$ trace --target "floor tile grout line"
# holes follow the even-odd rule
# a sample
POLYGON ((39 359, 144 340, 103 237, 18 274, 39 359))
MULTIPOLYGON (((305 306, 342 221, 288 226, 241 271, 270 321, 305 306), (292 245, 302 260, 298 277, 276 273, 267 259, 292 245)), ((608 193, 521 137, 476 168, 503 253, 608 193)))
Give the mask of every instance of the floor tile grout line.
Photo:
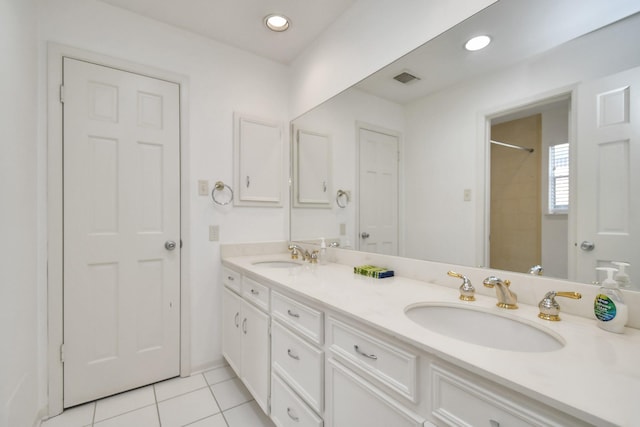
POLYGON ((155 401, 156 411, 158 419, 158 423, 159 427, 162 427, 162 422, 160 414, 158 400, 156 392, 156 384, 153 384, 154 399, 155 401))
MULTIPOLYGON (((218 401, 212 388, 211 389, 211 385, 208 386, 209 390, 216 404, 217 405, 224 422, 227 427, 229 427, 229 424, 227 420, 223 410, 218 401)), ((209 383, 208 382, 205 376, 205 382, 209 383)))
POLYGON ((94 417, 93 427, 97 427, 95 425, 103 422, 109 420, 113 419, 122 415, 129 414, 136 411, 147 408, 154 405, 158 406, 154 403, 150 403, 143 406, 138 407, 109 417, 99 420, 96 423, 95 418, 95 414, 94 417))

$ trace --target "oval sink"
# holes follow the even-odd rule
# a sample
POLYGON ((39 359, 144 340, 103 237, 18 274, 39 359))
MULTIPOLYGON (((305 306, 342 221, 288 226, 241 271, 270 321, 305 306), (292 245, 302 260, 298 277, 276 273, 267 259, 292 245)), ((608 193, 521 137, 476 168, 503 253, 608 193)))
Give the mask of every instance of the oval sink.
POLYGON ((507 317, 493 313, 465 307, 448 305, 416 305, 407 307, 405 311, 407 317, 421 326, 434 332, 469 343, 502 350, 525 352, 547 352, 561 349, 565 345, 560 338, 532 325, 507 317))
POLYGON ((283 260, 271 260, 269 261, 262 261, 254 262, 253 265, 272 268, 288 268, 300 266, 302 265, 302 263, 293 261, 283 260))

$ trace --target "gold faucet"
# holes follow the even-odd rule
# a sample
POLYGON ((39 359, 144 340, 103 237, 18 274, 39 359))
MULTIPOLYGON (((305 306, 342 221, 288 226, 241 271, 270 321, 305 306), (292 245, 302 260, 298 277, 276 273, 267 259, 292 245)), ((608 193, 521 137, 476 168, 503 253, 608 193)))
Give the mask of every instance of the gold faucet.
POLYGON ((459 278, 463 280, 462 284, 459 288, 460 294, 459 299, 465 301, 475 301, 474 292, 475 294, 475 289, 467 277, 459 273, 452 271, 448 271, 447 273, 449 276, 459 278))
POLYGON ((549 291, 544 297, 541 301, 538 306, 540 310, 538 317, 545 320, 553 321, 557 321, 561 320, 559 315, 560 309, 559 305, 555 299, 556 296, 565 297, 575 299, 579 299, 582 297, 580 293, 576 292, 563 292, 549 291))
POLYGON ((495 276, 488 276, 483 282, 483 286, 491 288, 495 288, 498 301, 497 306, 501 308, 512 309, 517 309, 517 295, 509 289, 511 282, 508 280, 503 280, 495 276))

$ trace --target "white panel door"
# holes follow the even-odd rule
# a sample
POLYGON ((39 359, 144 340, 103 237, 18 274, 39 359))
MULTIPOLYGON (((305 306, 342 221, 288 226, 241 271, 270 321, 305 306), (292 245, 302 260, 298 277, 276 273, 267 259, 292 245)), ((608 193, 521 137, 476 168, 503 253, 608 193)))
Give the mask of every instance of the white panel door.
POLYGON ((242 331, 241 327, 242 317, 242 313, 241 309, 242 299, 232 291, 224 286, 223 295, 223 309, 222 313, 223 317, 222 322, 223 331, 222 336, 222 349, 223 355, 233 370, 239 375, 241 374, 241 359, 242 331))
POLYGON ((398 178, 399 140, 397 136, 360 128, 359 133, 359 235, 359 250, 392 255, 398 255, 398 178))
POLYGON ((65 58, 64 67, 64 259, 64 406, 67 407, 179 375, 180 263, 179 86, 175 84, 81 61, 65 58), (171 241, 177 246, 172 250, 164 246, 171 241))
POLYGON ((596 279, 595 267, 599 265, 610 265, 609 261, 622 261, 631 263, 630 277, 637 277, 640 265, 640 247, 637 242, 640 237, 640 105, 640 67, 583 84, 578 89, 577 159, 576 164, 577 185, 576 204, 577 213, 576 256, 576 279, 588 283, 596 279))

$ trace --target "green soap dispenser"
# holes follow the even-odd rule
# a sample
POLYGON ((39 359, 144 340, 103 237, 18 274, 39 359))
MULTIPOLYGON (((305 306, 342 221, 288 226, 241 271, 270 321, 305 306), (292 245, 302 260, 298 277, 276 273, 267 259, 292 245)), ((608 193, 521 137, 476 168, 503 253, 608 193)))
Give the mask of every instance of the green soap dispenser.
POLYGON ((598 326, 605 330, 616 333, 624 333, 624 328, 628 319, 628 308, 624 301, 622 293, 618 288, 618 283, 613 279, 613 275, 618 269, 605 267, 599 267, 595 270, 607 271, 607 278, 602 282, 602 286, 599 291, 594 301, 594 313, 598 321, 598 326))

